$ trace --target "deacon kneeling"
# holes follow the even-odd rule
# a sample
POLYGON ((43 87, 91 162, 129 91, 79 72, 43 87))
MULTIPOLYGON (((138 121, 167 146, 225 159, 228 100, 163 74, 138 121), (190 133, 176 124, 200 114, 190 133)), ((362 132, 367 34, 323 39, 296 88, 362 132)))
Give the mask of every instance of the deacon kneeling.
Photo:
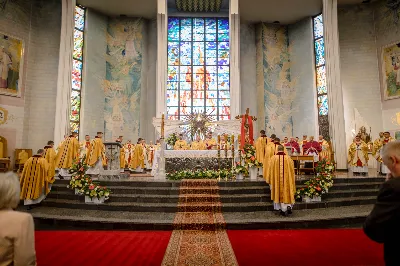
POLYGON ((24 205, 31 205, 40 203, 46 196, 50 192, 52 184, 55 180, 53 175, 49 174, 49 166, 45 158, 43 158, 44 150, 39 148, 36 155, 33 156, 26 161, 24 167, 20 180, 21 193, 20 194, 20 199, 24 201, 24 205))
POLYGON ((274 206, 274 210, 280 211, 280 215, 287 216, 292 213, 292 207, 295 202, 295 193, 296 189, 295 182, 295 176, 294 163, 290 156, 287 156, 284 151, 285 149, 281 144, 277 149, 278 153, 272 157, 270 161, 268 177, 270 181, 271 198, 273 202, 274 206))
POLYGON ((102 140, 103 133, 101 132, 97 132, 97 135, 94 140, 91 141, 91 144, 87 155, 86 161, 89 167, 87 171, 86 170, 86 174, 91 175, 100 175, 100 172, 107 163, 106 164, 105 151, 105 147, 102 140))

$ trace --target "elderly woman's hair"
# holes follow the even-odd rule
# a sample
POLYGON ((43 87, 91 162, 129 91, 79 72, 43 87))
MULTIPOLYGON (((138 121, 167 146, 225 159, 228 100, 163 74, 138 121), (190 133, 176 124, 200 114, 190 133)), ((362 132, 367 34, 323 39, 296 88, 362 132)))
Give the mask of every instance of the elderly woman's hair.
POLYGON ((7 172, 9 173, 0 173, 0 210, 9 208, 14 209, 18 206, 20 199, 20 185, 19 180, 17 175, 12 172, 7 172))

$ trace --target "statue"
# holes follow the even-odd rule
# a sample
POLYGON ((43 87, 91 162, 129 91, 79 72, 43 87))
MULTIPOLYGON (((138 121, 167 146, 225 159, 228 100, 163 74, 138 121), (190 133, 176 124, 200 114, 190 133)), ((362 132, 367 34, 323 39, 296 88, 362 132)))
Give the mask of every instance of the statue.
POLYGON ((361 138, 362 142, 363 140, 368 146, 370 152, 372 148, 371 135, 371 127, 370 129, 370 133, 368 133, 367 134, 366 129, 363 125, 362 128, 361 126, 357 135, 361 138))

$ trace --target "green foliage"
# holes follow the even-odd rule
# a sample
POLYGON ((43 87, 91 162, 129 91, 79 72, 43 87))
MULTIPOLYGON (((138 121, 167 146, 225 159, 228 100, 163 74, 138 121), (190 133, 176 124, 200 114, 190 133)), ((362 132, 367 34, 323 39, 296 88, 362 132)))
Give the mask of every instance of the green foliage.
POLYGON ((234 175, 232 171, 224 169, 218 170, 208 170, 204 169, 206 170, 185 170, 168 173, 167 174, 167 179, 170 180, 194 179, 215 179, 220 178, 227 179, 225 178, 231 179, 234 175))
POLYGON ((176 142, 178 139, 178 137, 176 133, 172 133, 174 134, 169 135, 168 139, 167 137, 166 143, 171 146, 174 146, 176 142))

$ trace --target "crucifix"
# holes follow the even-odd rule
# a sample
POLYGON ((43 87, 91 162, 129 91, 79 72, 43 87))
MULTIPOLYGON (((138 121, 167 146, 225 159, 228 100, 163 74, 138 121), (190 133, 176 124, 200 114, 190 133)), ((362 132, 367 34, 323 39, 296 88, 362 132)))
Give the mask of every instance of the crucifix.
POLYGON ((253 144, 253 121, 255 121, 258 119, 254 116, 251 116, 249 112, 249 108, 247 108, 245 114, 236 116, 235 118, 238 119, 242 119, 241 126, 241 137, 242 139, 240 140, 241 144, 241 148, 243 148, 245 144, 253 144))

